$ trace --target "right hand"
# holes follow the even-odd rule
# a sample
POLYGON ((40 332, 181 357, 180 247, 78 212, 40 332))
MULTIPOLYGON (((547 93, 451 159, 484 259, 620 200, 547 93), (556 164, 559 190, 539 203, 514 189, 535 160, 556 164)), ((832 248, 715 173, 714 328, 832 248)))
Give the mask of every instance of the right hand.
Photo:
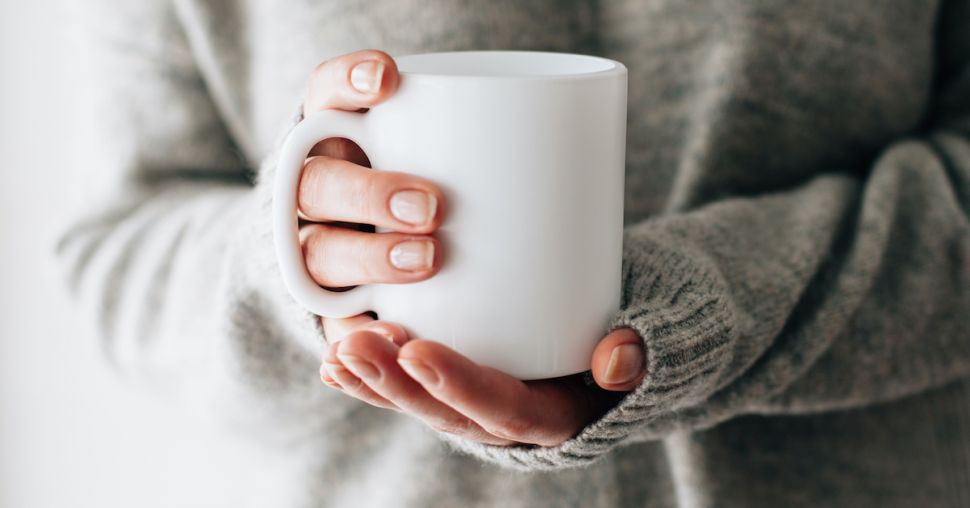
MULTIPOLYGON (((332 138, 318 143, 311 151, 306 161, 298 190, 298 211, 301 218, 300 239, 308 271, 313 280, 322 287, 335 289, 373 283, 401 283, 421 281, 432 276, 440 266, 441 244, 432 234, 440 223, 444 206, 443 194, 434 184, 423 178, 382 168, 378 171, 370 169, 367 157, 357 145, 344 138, 332 138), (374 233, 368 231, 367 225, 388 228, 390 232, 374 233)), ((365 111, 390 97, 397 89, 399 76, 396 64, 388 54, 374 50, 364 50, 331 59, 319 64, 310 77, 304 107, 305 117, 318 110, 335 109, 353 111, 365 111)), ((342 324, 361 323, 369 316, 362 315, 342 324)))

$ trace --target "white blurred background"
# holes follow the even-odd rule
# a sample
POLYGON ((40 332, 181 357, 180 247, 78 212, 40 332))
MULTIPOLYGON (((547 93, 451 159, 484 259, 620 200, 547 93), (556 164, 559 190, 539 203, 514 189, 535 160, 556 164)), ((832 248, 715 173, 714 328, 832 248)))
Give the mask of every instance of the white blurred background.
POLYGON ((115 377, 102 361, 88 327, 74 314, 53 262, 52 254, 62 201, 73 198, 63 176, 84 160, 85 126, 97 117, 84 108, 84 40, 68 8, 80 8, 84 3, 67 0, 18 1, 0 0, 0 508, 99 507, 284 506, 285 474, 278 456, 224 433, 200 415, 194 415, 173 402, 160 400, 115 377))

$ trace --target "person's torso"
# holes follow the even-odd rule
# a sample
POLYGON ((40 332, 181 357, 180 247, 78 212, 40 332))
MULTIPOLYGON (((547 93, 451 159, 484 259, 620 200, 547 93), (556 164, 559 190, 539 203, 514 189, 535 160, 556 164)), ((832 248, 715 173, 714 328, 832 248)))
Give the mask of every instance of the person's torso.
MULTIPOLYGON (((932 84, 934 1, 881 2, 700 0, 532 0, 303 0, 288 3, 184 1, 181 15, 192 20, 194 49, 210 63, 223 111, 239 129, 233 134, 252 164, 270 152, 288 115, 295 109, 310 71, 322 59, 363 48, 379 48, 395 55, 446 50, 521 49, 597 54, 622 61, 630 70, 625 210, 628 223, 657 213, 682 210, 725 196, 754 194, 791 186, 824 172, 863 173, 880 146, 920 128, 929 103, 932 84)), ((530 474, 507 472, 452 452, 433 435, 408 418, 362 406, 332 429, 316 468, 308 472, 308 494, 336 506, 547 506, 800 505, 810 506, 879 501, 904 504, 932 499, 946 484, 919 481, 927 468, 944 468, 928 448, 944 446, 938 433, 911 418, 914 411, 945 419, 945 397, 968 397, 966 386, 958 385, 935 395, 841 414, 791 418, 744 417, 707 431, 621 447, 588 469, 530 474), (847 491, 837 476, 857 475, 859 492, 847 491)))
POLYGON ((664 210, 680 210, 727 195, 756 193, 793 185, 821 172, 862 171, 881 146, 919 128, 930 100, 934 63, 934 6, 922 1, 857 3, 805 1, 555 0, 473 2, 469 0, 305 0, 287 5, 250 1, 229 9, 223 2, 199 1, 184 10, 206 29, 206 47, 226 86, 227 111, 245 127, 243 151, 257 162, 276 142, 281 123, 294 108, 313 66, 327 58, 363 48, 378 48, 395 55, 437 51, 480 49, 525 49, 596 54, 617 59, 629 68, 629 89, 626 218, 631 222, 664 210))

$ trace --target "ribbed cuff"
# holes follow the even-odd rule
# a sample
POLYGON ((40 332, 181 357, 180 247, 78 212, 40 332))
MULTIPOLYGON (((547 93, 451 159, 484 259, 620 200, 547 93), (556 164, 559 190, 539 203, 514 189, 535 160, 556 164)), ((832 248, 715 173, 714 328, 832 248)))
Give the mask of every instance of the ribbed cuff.
POLYGON ((646 227, 627 231, 624 246, 624 295, 622 309, 611 321, 608 331, 628 326, 639 333, 645 346, 647 374, 641 384, 605 415, 585 428, 575 437, 555 447, 505 447, 486 445, 449 435, 442 434, 455 449, 503 466, 520 470, 550 470, 588 465, 616 446, 645 429, 661 415, 701 401, 716 389, 732 356, 734 315, 725 292, 722 278, 704 256, 679 247, 673 239, 662 246, 646 227))

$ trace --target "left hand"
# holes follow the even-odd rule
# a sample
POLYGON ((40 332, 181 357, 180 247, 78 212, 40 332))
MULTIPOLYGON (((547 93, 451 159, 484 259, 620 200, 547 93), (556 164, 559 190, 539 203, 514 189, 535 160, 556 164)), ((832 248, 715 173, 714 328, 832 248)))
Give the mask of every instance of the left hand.
POLYGON ((410 340, 401 326, 362 315, 344 319, 323 319, 324 331, 331 344, 323 360, 320 375, 325 384, 372 405, 410 414, 437 430, 480 442, 495 445, 530 444, 544 446, 555 446, 572 437, 619 402, 625 393, 638 386, 645 373, 645 360, 641 338, 630 328, 617 329, 605 337, 596 347, 591 362, 591 371, 597 386, 587 386, 580 375, 524 382, 491 368, 478 365, 444 345, 428 340, 410 340))

